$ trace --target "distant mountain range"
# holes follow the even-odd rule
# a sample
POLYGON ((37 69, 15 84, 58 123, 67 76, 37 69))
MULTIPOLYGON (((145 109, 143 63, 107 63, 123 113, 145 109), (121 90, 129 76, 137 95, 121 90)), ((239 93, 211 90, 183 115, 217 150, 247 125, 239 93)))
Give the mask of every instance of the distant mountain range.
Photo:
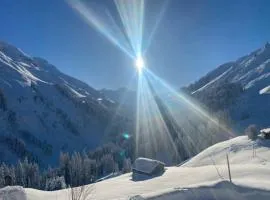
POLYGON ((270 48, 270 44, 267 42, 263 47, 247 55, 242 57, 235 61, 226 63, 213 70, 194 83, 185 88, 189 93, 200 101, 216 111, 220 109, 226 110, 228 111, 233 122, 233 128, 240 132, 250 124, 255 124, 262 128, 270 126, 270 48))
POLYGON ((115 113, 115 109, 119 106, 117 103, 104 96, 101 92, 94 89, 85 83, 69 76, 61 72, 54 66, 43 59, 29 56, 19 49, 4 42, 0 42, 0 153, 1 161, 9 162, 13 162, 26 156, 31 159, 48 164, 55 164, 58 159, 60 151, 81 151, 84 149, 92 149, 98 146, 109 137, 113 135, 121 134, 130 128, 130 122, 128 118, 115 113))
MULTIPOLYGON (((133 125, 136 107, 136 92, 123 88, 116 90, 105 89, 98 91, 86 84, 61 72, 54 66, 43 59, 29 56, 17 48, 4 42, 0 42, 0 153, 1 161, 13 162, 26 156, 43 164, 56 164, 60 151, 79 151, 96 148, 103 143, 113 139, 127 131, 131 134, 133 125)), ((270 44, 266 42, 265 46, 235 61, 223 64, 194 83, 184 88, 184 90, 214 112, 228 112, 232 122, 231 126, 240 133, 250 124, 257 124, 260 128, 270 127, 270 44)))

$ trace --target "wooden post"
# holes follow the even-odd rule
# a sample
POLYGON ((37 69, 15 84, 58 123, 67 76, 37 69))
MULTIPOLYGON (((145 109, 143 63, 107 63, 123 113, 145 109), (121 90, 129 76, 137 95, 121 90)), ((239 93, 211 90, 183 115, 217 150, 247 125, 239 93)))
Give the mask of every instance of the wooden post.
POLYGON ((254 150, 254 155, 256 158, 256 153, 255 142, 253 146, 254 150))
POLYGON ((255 144, 254 142, 252 146, 253 148, 253 158, 256 157, 256 151, 255 144))
POLYGON ((229 178, 230 182, 232 182, 231 178, 231 174, 229 161, 228 152, 226 155, 227 160, 227 164, 228 168, 229 178))
POLYGON ((252 157, 254 158, 254 144, 253 142, 252 149, 253 150, 252 153, 253 153, 252 157))

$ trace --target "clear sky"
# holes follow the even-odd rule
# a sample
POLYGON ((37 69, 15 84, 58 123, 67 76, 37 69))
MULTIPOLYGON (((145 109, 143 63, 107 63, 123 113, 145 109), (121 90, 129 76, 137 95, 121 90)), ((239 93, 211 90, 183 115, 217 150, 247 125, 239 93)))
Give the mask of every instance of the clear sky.
MULTIPOLYGON (((164 15, 155 34, 146 56, 147 62, 152 71, 175 87, 179 87, 191 83, 219 65, 238 58, 264 45, 265 42, 270 40, 270 1, 265 0, 170 0, 168 4, 164 15)), ((70 8, 64 0, 0 0, 0 39, 18 47, 30 55, 42 57, 46 59, 64 72, 82 80, 96 88, 115 88, 126 86, 134 75, 133 61, 92 28, 88 26, 82 18, 70 8)), ((157 7, 164 0, 147 0, 146 20, 150 25, 157 14, 157 7)), ((89 0, 105 6, 109 0, 89 0)))

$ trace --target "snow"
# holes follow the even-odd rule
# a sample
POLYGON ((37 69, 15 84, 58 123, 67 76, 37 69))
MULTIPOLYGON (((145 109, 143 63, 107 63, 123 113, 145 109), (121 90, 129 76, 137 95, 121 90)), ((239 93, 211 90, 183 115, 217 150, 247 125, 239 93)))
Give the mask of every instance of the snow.
POLYGON ((146 158, 140 158, 142 157, 138 158, 135 161, 133 168, 141 172, 148 173, 148 174, 152 172, 159 164, 164 165, 165 165, 165 164, 159 161, 146 158))
POLYGON ((219 143, 208 148, 193 158, 188 162, 181 166, 186 167, 193 167, 202 166, 213 165, 213 160, 216 165, 222 165, 226 164, 226 154, 228 154, 230 158, 230 163, 240 165, 253 164, 257 164, 270 165, 270 158, 268 162, 268 158, 270 157, 270 150, 269 152, 270 145, 270 141, 261 139, 254 141, 249 140, 247 136, 240 136, 230 140, 219 143), (256 157, 252 158, 253 152, 253 148, 255 148, 257 155, 256 157))
POLYGON ((22 78, 25 80, 26 84, 30 86, 31 84, 31 82, 36 82, 38 81, 43 83, 47 83, 47 82, 42 80, 35 76, 27 69, 26 65, 29 66, 25 63, 21 62, 16 62, 11 58, 0 51, 0 62, 1 62, 10 67, 20 74, 21 74, 22 78))
POLYGON ((96 182, 98 182, 106 180, 111 178, 116 177, 122 174, 119 172, 114 172, 112 173, 111 173, 95 181, 96 182))
POLYGON ((262 80, 267 79, 269 76, 270 78, 270 73, 266 73, 254 79, 247 83, 245 87, 243 88, 247 89, 255 85, 257 81, 258 82, 262 80))
POLYGON ((270 85, 264 88, 259 91, 259 94, 270 94, 270 85))
POLYGON ((24 190, 25 189, 19 186, 11 186, 13 187, 8 186, 7 187, 0 189, 0 200, 26 200, 26 195, 24 190))
POLYGON ((266 128, 259 131, 262 133, 262 132, 266 133, 270 133, 270 128, 266 128))
MULTIPOLYGON (((41 164, 55 166, 58 162, 59 152, 65 148, 65 151, 81 151, 84 149, 93 149, 100 145, 108 136, 105 133, 106 126, 104 126, 105 121, 110 121, 114 107, 110 103, 101 93, 83 82, 62 73, 54 66, 42 58, 30 57, 17 48, 0 41, 0 90, 6 100, 7 111, 1 111, 0 126, 1 127, 0 136, 12 134, 25 142, 26 146, 26 150, 32 153, 40 159, 41 164), (52 155, 46 155, 42 147, 23 137, 20 131, 26 131, 39 142, 46 141, 46 143, 52 147, 53 151, 52 155), (11 111, 15 113, 16 117, 16 131, 11 130, 8 119, 8 115, 11 111), (96 99, 102 98, 102 104, 96 99)), ((8 163, 15 163, 19 157, 7 144, 1 142, 1 159, 8 163)), ((118 123, 118 116, 113 122, 118 123)))
MULTIPOLYGON (((216 144, 208 148, 181 166, 179 167, 168 167, 163 175, 158 177, 141 181, 132 181, 131 177, 131 173, 123 175, 90 185, 86 186, 91 192, 89 199, 102 200, 137 200, 142 199, 161 200, 175 200, 182 199, 186 200, 193 199, 203 200, 214 199, 260 199, 265 200, 270 198, 270 141, 259 139, 255 141, 251 141, 245 136, 240 136, 227 141, 216 144), (228 182, 228 170, 226 164, 226 154, 229 154, 232 178, 232 184, 228 182), (257 154, 253 157, 253 146, 257 154)), ((26 188, 25 192, 28 200, 64 200, 69 199, 70 190, 66 189, 58 191, 49 192, 26 188)))
POLYGON ((250 65, 255 59, 255 57, 252 57, 247 60, 243 62, 245 63, 240 63, 242 64, 246 67, 250 65))
POLYGON ((258 72, 262 72, 267 66, 270 62, 270 59, 267 59, 266 61, 262 63, 258 68, 257 66, 257 70, 258 72))
POLYGON ((269 125, 270 112, 270 95, 259 95, 262 94, 266 94, 270 93, 269 82, 270 84, 270 46, 267 42, 265 46, 232 62, 221 65, 209 73, 193 84, 192 88, 193 94, 200 91, 200 94, 203 98, 204 92, 211 92, 211 88, 219 87, 226 83, 232 83, 241 85, 244 90, 237 98, 234 102, 226 107, 231 119, 234 123, 232 124, 231 128, 241 133, 249 124, 255 124, 260 127, 264 127, 269 125), (232 67, 227 73, 225 71, 232 67), (225 76, 221 74, 226 73, 225 76), (262 105, 264 106, 257 106, 262 105))
POLYGON ((68 88, 73 94, 74 95, 79 98, 83 98, 87 96, 83 95, 77 91, 67 84, 65 84, 68 88))

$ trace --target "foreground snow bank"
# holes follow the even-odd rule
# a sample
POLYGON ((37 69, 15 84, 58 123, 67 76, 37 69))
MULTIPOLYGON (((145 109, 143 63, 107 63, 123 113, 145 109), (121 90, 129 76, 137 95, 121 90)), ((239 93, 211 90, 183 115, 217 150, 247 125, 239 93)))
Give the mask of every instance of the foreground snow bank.
MULTIPOLYGON (((197 199, 208 200, 210 199, 227 200, 257 199, 263 200, 270 199, 270 140, 263 140, 251 141, 245 136, 241 136, 224 142, 219 143, 208 148, 181 166, 179 167, 168 167, 162 176, 155 177, 142 181, 132 181, 132 173, 126 174, 87 186, 91 191, 88 198, 81 200, 141 200, 145 199, 154 200, 182 200, 197 199), (226 165, 226 155, 228 152, 231 165, 232 184, 228 183, 228 169, 226 165)), ((25 192, 28 200, 67 200, 70 196, 70 190, 67 189, 53 192, 42 191, 26 188, 25 192)), ((19 197, 18 200, 26 200, 19 197)))
POLYGON ((0 190, 0 200, 26 200, 26 195, 24 191, 23 187, 17 186, 11 186, 13 187, 8 186, 6 187, 5 187, 1 189, 0 190))
MULTIPOLYGON (((214 191, 216 195, 220 191, 215 188, 223 188, 217 184, 228 179, 228 173, 226 165, 218 165, 219 175, 216 171, 215 167, 211 165, 208 166, 196 167, 168 167, 164 174, 161 176, 143 181, 136 182, 131 180, 131 174, 127 174, 90 185, 86 187, 92 187, 92 192, 89 196, 89 200, 93 199, 96 200, 128 200, 133 197, 140 195, 144 199, 171 199, 173 200, 177 197, 171 196, 178 192, 181 198, 184 192, 187 198, 191 197, 199 199, 200 195, 204 195, 208 187, 208 191, 214 191)), ((236 164, 231 166, 233 183, 240 187, 247 188, 246 193, 263 190, 270 200, 269 190, 270 192, 270 168, 264 165, 251 164, 249 165, 238 165, 236 164)), ((31 189, 25 189, 27 196, 27 200, 68 200, 70 193, 66 190, 55 191, 53 192, 42 191, 31 189)), ((230 188, 226 186, 225 190, 227 194, 230 188)), ((232 192, 234 192, 235 188, 231 188, 232 192)), ((138 200, 141 198, 138 197, 133 200, 138 200)))
POLYGON ((270 196, 270 191, 268 191, 238 186, 229 182, 224 181, 213 185, 199 187, 189 188, 180 188, 177 190, 171 192, 165 193, 159 196, 151 197, 147 198, 150 200, 186 200, 229 200, 252 200, 256 199, 265 200, 269 200, 270 196))

